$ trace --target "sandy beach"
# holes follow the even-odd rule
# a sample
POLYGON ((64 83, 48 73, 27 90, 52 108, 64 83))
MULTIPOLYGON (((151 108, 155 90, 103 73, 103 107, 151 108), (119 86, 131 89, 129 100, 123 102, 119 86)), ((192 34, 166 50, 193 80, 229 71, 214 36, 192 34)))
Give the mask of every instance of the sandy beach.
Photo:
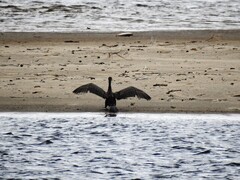
POLYGON ((107 90, 107 79, 110 75, 113 79, 113 91, 117 91, 128 86, 134 86, 145 91, 153 98, 149 101, 135 98, 117 101, 118 111, 125 112, 191 112, 202 113, 215 112, 219 113, 223 112, 240 113, 240 30, 198 31, 170 31, 148 32, 133 32, 133 37, 117 36, 118 32, 110 33, 14 33, 0 33, 0 111, 72 112, 95 112, 104 111, 104 99, 90 93, 79 95, 71 93, 74 89, 87 83, 94 83, 107 90))

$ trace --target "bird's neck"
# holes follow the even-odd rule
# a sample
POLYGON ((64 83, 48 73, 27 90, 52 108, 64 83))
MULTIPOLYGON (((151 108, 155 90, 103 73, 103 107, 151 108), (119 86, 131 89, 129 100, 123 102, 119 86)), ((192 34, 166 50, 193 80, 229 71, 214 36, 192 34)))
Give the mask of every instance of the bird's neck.
POLYGON ((112 93, 111 80, 109 80, 108 84, 109 82, 108 87, 108 93, 112 93))

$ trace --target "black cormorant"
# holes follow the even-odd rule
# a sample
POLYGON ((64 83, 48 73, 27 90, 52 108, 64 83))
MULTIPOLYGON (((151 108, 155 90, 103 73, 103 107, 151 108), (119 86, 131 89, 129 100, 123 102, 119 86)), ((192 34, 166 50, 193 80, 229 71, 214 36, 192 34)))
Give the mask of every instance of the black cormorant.
POLYGON ((117 112, 118 110, 116 107, 116 100, 125 99, 129 97, 133 97, 137 96, 139 99, 142 98, 148 100, 152 99, 151 98, 148 94, 141 90, 132 86, 125 88, 117 92, 114 93, 113 94, 111 85, 112 77, 109 77, 108 80, 108 90, 106 93, 103 89, 96 85, 92 83, 87 84, 79 87, 74 90, 73 93, 77 94, 90 92, 91 93, 95 94, 105 99, 105 108, 109 107, 109 111, 112 112, 117 112))

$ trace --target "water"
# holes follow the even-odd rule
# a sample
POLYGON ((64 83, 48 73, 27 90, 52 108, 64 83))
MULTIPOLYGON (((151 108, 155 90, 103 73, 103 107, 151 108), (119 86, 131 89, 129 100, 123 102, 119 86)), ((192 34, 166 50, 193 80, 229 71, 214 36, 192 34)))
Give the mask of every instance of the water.
POLYGON ((163 0, 159 1, 155 0, 134 0, 130 1, 126 0, 47 0, 0 0, 0 31, 44 31, 48 32, 57 31, 77 32, 82 31, 138 31, 165 30, 188 29, 240 29, 240 0, 163 0))
POLYGON ((238 179, 240 172, 240 114, 230 114, 226 115, 208 114, 203 115, 197 114, 126 114, 120 113, 115 117, 107 117, 102 113, 0 113, 0 178, 43 179, 41 178, 78 179, 160 179, 238 179))

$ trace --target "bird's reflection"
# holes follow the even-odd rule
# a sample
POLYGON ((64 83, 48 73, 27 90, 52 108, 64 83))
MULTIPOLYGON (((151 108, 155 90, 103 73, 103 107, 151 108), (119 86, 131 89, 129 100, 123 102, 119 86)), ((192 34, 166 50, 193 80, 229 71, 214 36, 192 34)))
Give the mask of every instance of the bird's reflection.
POLYGON ((117 117, 117 113, 106 112, 105 115, 105 117, 117 117))

